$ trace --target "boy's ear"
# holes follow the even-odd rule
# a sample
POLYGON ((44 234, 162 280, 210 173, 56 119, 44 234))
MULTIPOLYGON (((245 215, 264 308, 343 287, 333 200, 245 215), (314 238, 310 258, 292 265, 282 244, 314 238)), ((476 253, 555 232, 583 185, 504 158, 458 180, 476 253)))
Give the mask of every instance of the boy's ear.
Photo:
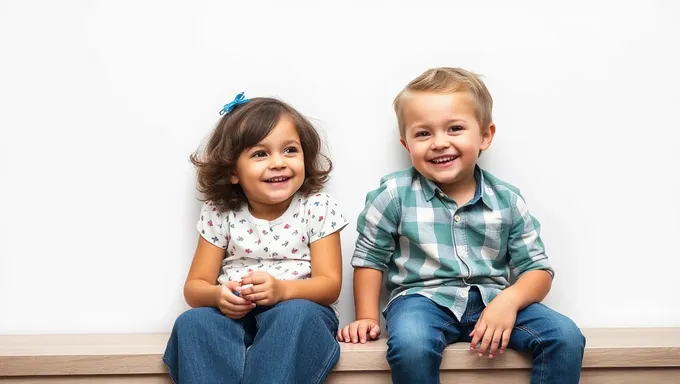
POLYGON ((482 134, 482 138, 483 140, 481 145, 480 148, 482 151, 487 150, 491 144, 492 141, 495 134, 496 129, 495 124, 491 123, 490 123, 488 127, 482 134))
POLYGON ((410 153, 410 149, 409 149, 408 145, 404 139, 402 139, 404 138, 400 139, 400 142, 405 149, 410 153))

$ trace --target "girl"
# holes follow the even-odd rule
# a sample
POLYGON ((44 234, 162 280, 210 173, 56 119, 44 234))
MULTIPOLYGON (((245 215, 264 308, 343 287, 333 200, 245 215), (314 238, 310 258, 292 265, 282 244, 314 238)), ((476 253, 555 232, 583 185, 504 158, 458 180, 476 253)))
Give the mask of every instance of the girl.
POLYGON ((202 154, 199 150, 190 158, 197 168, 199 189, 207 200, 202 208, 197 226, 199 241, 184 287, 184 298, 192 308, 179 316, 175 323, 163 358, 175 383, 322 383, 339 358, 339 347, 334 337, 339 323, 334 308, 341 286, 341 249, 339 232, 347 223, 334 200, 326 194, 318 193, 328 178, 332 165, 329 159, 319 153, 321 144, 319 136, 309 121, 286 103, 270 98, 244 99, 242 92, 219 113, 223 115, 202 154))

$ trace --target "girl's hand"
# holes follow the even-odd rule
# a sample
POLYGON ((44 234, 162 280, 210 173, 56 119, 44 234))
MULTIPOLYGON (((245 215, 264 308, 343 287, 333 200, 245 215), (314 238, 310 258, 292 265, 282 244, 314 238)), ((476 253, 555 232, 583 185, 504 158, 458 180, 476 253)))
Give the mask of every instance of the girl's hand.
POLYGON ((256 306, 254 304, 235 295, 232 291, 239 287, 238 282, 231 281, 225 285, 220 285, 217 294, 217 299, 218 307, 224 315, 232 319, 241 319, 256 306))
POLYGON ((244 276, 241 280, 241 286, 235 289, 240 292, 241 297, 258 305, 272 306, 283 300, 283 288, 280 280, 278 280, 268 273, 260 271, 256 271, 244 276), (242 287, 248 285, 252 285, 251 287, 245 288, 242 287))
POLYGON ((492 301, 482 313, 470 335, 472 338, 470 346, 471 351, 475 350, 476 346, 481 342, 479 349, 479 356, 483 357, 488 348, 489 358, 493 358, 498 350, 501 355, 507 348, 511 334, 515 324, 518 308, 514 300, 509 296, 501 293, 492 301))

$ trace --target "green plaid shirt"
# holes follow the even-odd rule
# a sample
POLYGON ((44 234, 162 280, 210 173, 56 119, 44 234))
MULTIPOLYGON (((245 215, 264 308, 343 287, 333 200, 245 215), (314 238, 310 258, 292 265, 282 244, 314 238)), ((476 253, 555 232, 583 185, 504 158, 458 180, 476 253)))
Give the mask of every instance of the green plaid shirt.
POLYGON ((509 286, 510 274, 517 276, 529 270, 545 270, 553 274, 540 237, 540 224, 529 212, 519 190, 477 167, 475 171, 477 186, 475 197, 461 208, 431 181, 412 168, 385 176, 381 180, 380 187, 368 193, 365 208, 358 218, 357 229, 359 233, 352 261, 353 267, 367 267, 387 272, 387 287, 390 292, 390 302, 399 295, 420 294, 449 309, 459 320, 467 307, 467 297, 470 286, 478 287, 487 306, 500 291, 509 286))

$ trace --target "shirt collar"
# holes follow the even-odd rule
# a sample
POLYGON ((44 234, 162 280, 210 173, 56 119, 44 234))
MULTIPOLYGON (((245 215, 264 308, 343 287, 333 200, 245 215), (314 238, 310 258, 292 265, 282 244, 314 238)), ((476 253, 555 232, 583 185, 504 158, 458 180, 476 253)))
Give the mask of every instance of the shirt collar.
MULTIPOLYGON (((484 177, 484 175, 481 169, 478 165, 475 165, 474 176, 477 182, 474 196, 468 204, 469 205, 476 203, 479 199, 490 208, 492 208, 491 202, 491 198, 487 191, 490 187, 484 177)), ((433 181, 423 176, 422 174, 418 173, 418 178, 419 176, 422 192, 425 200, 429 202, 439 192, 443 197, 444 193, 433 181)))

